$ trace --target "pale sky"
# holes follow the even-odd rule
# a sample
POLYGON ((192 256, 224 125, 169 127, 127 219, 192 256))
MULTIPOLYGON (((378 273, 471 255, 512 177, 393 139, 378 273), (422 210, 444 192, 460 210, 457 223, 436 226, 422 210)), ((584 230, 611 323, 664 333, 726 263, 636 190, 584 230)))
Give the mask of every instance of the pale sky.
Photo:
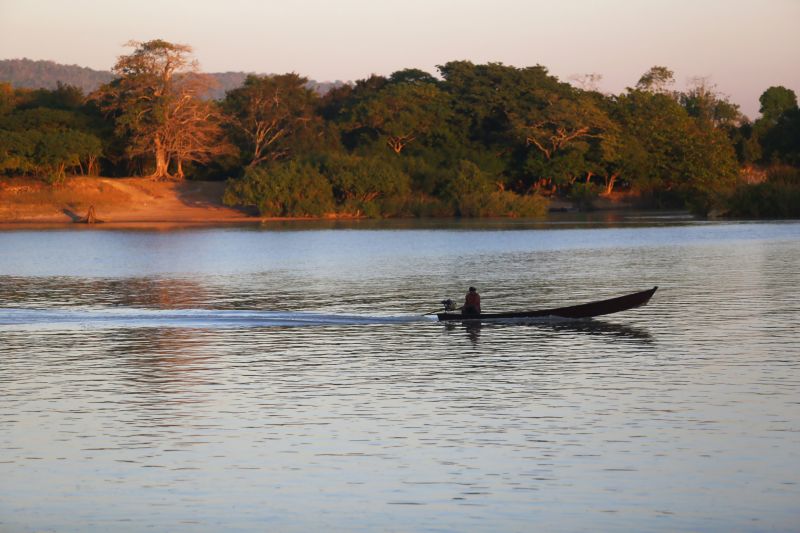
POLYGON ((192 46, 204 72, 241 71, 268 73, 296 72, 319 81, 360 79, 374 73, 387 75, 398 69, 413 67, 436 73, 435 65, 463 58, 477 63, 497 61, 516 66, 543 65, 565 82, 573 75, 602 73, 601 91, 617 93, 632 85, 652 65, 665 65, 675 72, 678 90, 692 77, 707 77, 751 118, 757 116, 759 95, 770 86, 783 85, 800 94, 800 0, 330 0, 0 0, 0 59, 22 58, 45 59, 108 71, 118 56, 131 51, 123 47, 125 41, 159 38, 192 46))

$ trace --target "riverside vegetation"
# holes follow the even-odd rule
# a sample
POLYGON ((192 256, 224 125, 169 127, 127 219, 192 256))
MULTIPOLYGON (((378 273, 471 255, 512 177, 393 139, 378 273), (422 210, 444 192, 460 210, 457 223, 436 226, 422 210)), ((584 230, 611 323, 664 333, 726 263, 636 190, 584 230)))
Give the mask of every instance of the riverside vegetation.
POLYGON ((800 111, 793 90, 770 86, 760 98, 762 116, 752 123, 706 79, 697 79, 686 92, 672 91, 673 74, 667 67, 654 66, 622 94, 605 95, 595 90, 599 75, 587 75, 569 84, 555 78, 542 66, 525 67, 452 61, 438 67, 440 78, 413 67, 334 88, 321 95, 307 86, 307 79, 296 74, 250 76, 218 100, 208 98, 214 79, 200 72, 188 46, 157 40, 130 43, 134 51, 120 57, 113 69, 114 78, 86 96, 78 87, 62 84, 51 90, 14 89, 10 83, 0 83, 0 172, 7 176, 40 176, 56 186, 71 175, 150 176, 156 179, 229 180, 223 199, 229 205, 255 206, 263 216, 537 216, 545 212, 550 197, 566 198, 588 209, 599 195, 629 194, 654 207, 686 207, 704 215, 713 212, 745 217, 800 217, 800 111))

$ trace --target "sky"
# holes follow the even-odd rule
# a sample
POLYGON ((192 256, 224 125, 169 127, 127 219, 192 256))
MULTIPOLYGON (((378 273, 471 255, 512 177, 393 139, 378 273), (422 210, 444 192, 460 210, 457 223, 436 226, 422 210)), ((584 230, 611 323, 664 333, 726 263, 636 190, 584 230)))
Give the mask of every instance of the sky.
POLYGON ((604 76, 597 87, 604 92, 618 93, 633 85, 653 65, 664 65, 675 72, 676 89, 684 89, 693 78, 704 77, 751 118, 758 117, 758 96, 770 86, 783 85, 800 94, 800 0, 279 0, 0 0, 0 59, 24 58, 43 59, 108 71, 118 56, 132 51, 124 43, 159 38, 192 46, 202 69, 207 72, 242 71, 262 73, 296 72, 317 81, 352 80, 412 67, 436 74, 436 66, 452 60, 492 61, 520 67, 539 64, 564 81, 593 72, 604 76))

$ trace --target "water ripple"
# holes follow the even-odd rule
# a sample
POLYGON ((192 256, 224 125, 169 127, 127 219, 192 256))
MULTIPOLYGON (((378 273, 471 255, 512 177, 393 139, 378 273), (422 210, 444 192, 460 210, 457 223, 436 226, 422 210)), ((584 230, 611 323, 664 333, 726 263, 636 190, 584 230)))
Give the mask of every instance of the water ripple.
MULTIPOLYGON (((535 231, 312 232, 202 231, 189 235, 203 253, 191 259, 175 253, 176 234, 104 233, 36 233, 40 246, 113 249, 108 265, 80 276, 73 267, 33 266, 27 275, 18 266, 50 252, 0 259, 0 421, 0 529, 13 531, 56 530, 351 530, 530 531, 531 524, 549 530, 796 530, 800 492, 800 353, 798 349, 800 225, 725 225, 535 231), (658 284, 660 288, 649 306, 596 320, 444 325, 424 316, 442 297, 459 297, 470 283, 479 286, 487 309, 546 307, 616 295, 658 284), (117 239, 148 261, 150 273, 129 275, 117 239), (211 246, 224 247, 223 259, 212 259, 211 246), (273 246, 293 242, 287 252, 273 246)), ((4 233, 0 243, 21 242, 16 233, 4 233)))

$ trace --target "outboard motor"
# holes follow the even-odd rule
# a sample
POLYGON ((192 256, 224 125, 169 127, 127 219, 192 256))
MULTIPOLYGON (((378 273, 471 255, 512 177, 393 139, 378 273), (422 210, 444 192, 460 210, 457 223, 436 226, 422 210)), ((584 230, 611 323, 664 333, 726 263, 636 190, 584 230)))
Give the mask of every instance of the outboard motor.
POLYGON ((445 311, 448 312, 457 310, 456 306, 452 299, 445 299, 447 300, 442 300, 441 303, 443 306, 445 311))

